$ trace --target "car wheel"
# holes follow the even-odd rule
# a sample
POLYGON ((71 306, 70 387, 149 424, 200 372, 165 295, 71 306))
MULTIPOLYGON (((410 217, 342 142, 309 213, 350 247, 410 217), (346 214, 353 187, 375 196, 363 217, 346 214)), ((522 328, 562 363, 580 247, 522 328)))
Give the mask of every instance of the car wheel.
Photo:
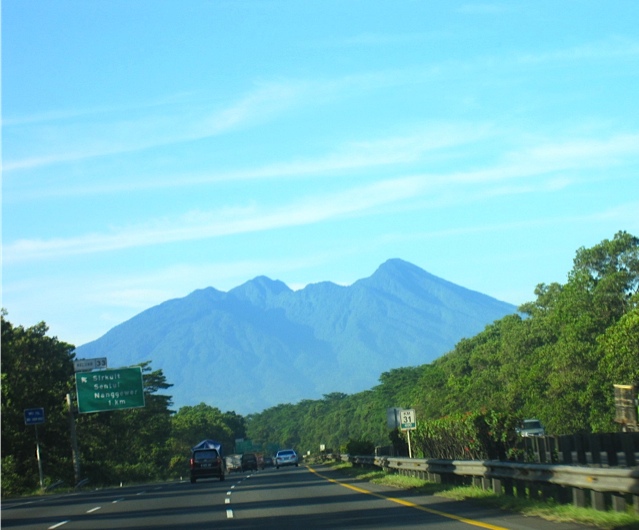
POLYGON ((223 474, 221 474, 219 479, 220 481, 224 481, 225 479, 225 475, 223 474))
POLYGON ((193 484, 197 481, 196 480, 195 478, 191 478, 190 480, 191 484, 193 484))
POLYGON ((279 466, 276 466, 276 469, 279 469, 279 466))

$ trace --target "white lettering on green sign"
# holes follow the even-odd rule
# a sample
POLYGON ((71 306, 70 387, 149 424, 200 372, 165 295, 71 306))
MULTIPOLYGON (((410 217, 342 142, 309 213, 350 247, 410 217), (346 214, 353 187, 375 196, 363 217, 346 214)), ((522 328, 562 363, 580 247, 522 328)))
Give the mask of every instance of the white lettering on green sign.
POLYGON ((142 375, 140 367, 135 367, 89 373, 76 373, 76 385, 78 401, 78 410, 82 413, 145 407, 142 375))

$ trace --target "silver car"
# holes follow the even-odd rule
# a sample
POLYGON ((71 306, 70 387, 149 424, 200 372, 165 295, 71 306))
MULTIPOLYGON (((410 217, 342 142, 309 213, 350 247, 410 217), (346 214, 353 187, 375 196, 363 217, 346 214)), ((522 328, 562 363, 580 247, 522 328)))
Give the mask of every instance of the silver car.
POLYGON ((299 465, 299 461, 297 453, 291 449, 277 451, 275 458, 275 466, 278 470, 280 466, 293 465, 297 467, 299 465))

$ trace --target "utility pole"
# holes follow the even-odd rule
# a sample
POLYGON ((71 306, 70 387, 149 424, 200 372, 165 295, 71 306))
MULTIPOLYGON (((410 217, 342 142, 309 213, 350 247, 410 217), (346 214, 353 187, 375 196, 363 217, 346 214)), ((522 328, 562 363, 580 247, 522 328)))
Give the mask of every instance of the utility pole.
POLYGON ((35 427, 36 447, 36 456, 38 465, 39 475, 40 488, 44 490, 44 479, 42 463, 40 447, 39 441, 37 423, 33 426, 35 427))
POLYGON ((68 414, 70 433, 71 439, 74 473, 74 478, 76 486, 80 482, 81 478, 80 458, 79 454, 78 445, 75 422, 74 409, 71 394, 68 393, 66 396, 68 408, 68 414))

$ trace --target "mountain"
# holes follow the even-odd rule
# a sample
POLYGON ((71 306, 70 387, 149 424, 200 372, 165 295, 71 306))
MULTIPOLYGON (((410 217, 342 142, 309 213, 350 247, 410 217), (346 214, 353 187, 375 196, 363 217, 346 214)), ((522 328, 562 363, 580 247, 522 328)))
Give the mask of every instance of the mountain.
POLYGON ((302 399, 317 399, 331 392, 355 393, 376 386, 381 373, 394 368, 426 364, 452 349, 460 339, 474 336, 492 322, 516 311, 515 306, 453 284, 400 259, 391 259, 380 266, 373 275, 346 287, 328 282, 311 284, 298 291, 291 290, 286 284, 261 276, 225 292, 210 287, 196 291, 183 298, 170 300, 149 309, 112 329, 100 338, 77 348, 76 358, 106 357, 110 367, 128 366, 150 360, 153 369, 162 369, 168 381, 174 385, 170 390, 176 407, 204 402, 225 411, 233 410, 241 414, 257 412, 281 403, 295 403, 302 399))

